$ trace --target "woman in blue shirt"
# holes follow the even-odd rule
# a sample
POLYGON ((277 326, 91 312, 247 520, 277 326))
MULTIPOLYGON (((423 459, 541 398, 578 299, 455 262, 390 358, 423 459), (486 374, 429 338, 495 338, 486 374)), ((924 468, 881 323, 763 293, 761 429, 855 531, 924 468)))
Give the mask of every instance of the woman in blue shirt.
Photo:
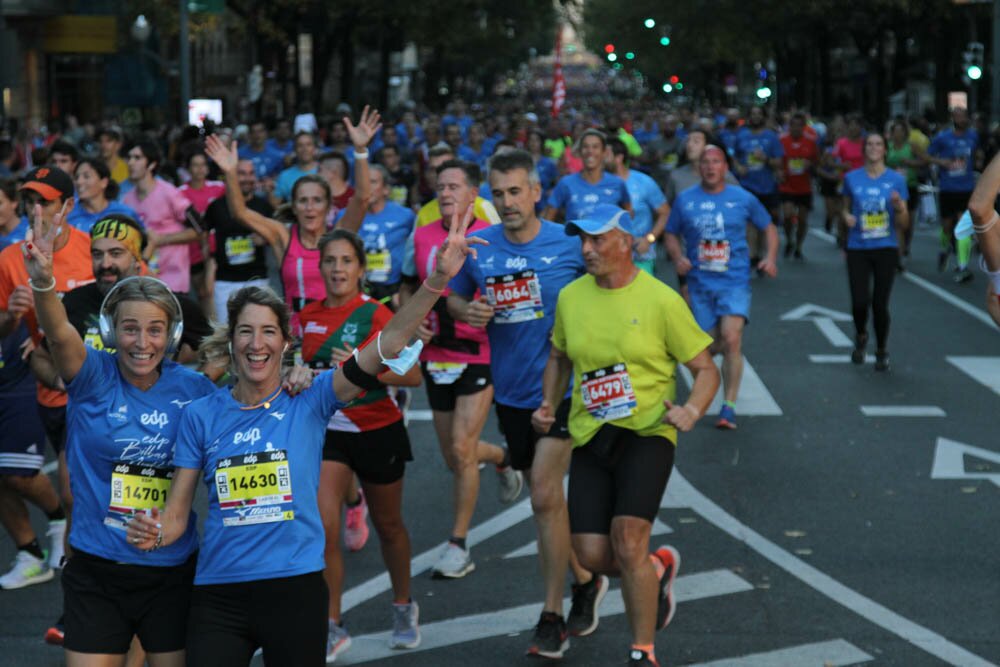
POLYGON ((259 646, 269 667, 324 665, 326 660, 328 590, 323 578, 325 533, 316 501, 326 426, 333 413, 366 390, 382 386, 376 376, 389 368, 402 374, 416 361, 420 346, 404 347, 471 251, 469 245, 482 241, 464 238, 473 217, 470 206, 462 221, 454 220, 448 238, 438 251, 436 269, 410 301, 386 324, 375 341, 360 345, 343 366, 319 374, 310 388, 293 399, 282 392, 280 381, 282 358, 290 341, 288 306, 268 290, 249 286, 233 294, 228 305, 229 324, 201 346, 204 354, 227 356, 237 385, 222 389, 190 405, 181 424, 174 459, 176 467, 173 489, 165 510, 136 518, 129 525, 129 539, 141 550, 167 549, 191 528, 190 510, 199 476, 207 485, 209 506, 195 580, 187 658, 189 666, 247 665, 259 646))
POLYGON ((846 173, 844 184, 844 221, 847 228, 846 250, 848 274, 856 336, 855 348, 852 354, 852 363, 863 364, 868 337, 867 328, 868 310, 872 311, 877 346, 875 369, 880 372, 889 370, 889 356, 886 348, 890 321, 888 304, 898 259, 897 228, 904 230, 910 225, 907 207, 908 191, 905 177, 885 166, 887 149, 885 137, 877 132, 866 136, 864 147, 865 166, 846 173))
POLYGON ((60 227, 56 223, 48 236, 35 229, 23 246, 39 325, 45 330, 48 347, 69 395, 66 446, 74 504, 69 542, 74 552, 63 573, 66 662, 80 666, 122 663, 134 635, 138 637, 153 667, 181 667, 184 663, 185 631, 198 541, 193 521, 171 546, 153 554, 139 552, 127 544, 125 526, 132 517, 162 507, 172 490, 174 442, 184 408, 194 400, 210 393, 215 387, 208 379, 171 361, 169 356, 179 343, 183 326, 180 304, 165 285, 152 277, 133 277, 122 280, 105 297, 100 316, 101 335, 107 352, 87 347, 71 323, 57 294, 52 273, 52 242, 60 227))

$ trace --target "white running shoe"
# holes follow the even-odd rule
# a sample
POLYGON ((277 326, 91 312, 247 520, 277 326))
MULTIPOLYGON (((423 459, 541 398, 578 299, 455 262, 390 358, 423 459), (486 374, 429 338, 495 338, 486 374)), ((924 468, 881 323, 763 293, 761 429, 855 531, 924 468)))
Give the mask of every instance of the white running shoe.
POLYGON ((497 468, 498 482, 498 497, 501 503, 506 504, 511 504, 519 497, 524 485, 524 479, 522 473, 509 466, 502 469, 497 468))
POLYGON ((50 546, 48 561, 49 567, 54 570, 63 568, 65 536, 68 522, 64 519, 50 521, 48 527, 47 534, 50 546))
POLYGON ((351 646, 351 638, 346 629, 341 625, 336 624, 333 620, 329 620, 329 625, 326 658, 326 663, 329 664, 335 662, 337 657, 351 646))
POLYGON ((37 558, 25 550, 18 551, 11 570, 0 578, 0 588, 7 590, 19 589, 27 586, 46 582, 53 579, 54 573, 45 560, 37 558))
POLYGON ((399 604, 393 603, 392 607, 393 613, 393 628, 390 643, 390 647, 394 649, 412 649, 419 646, 421 639, 418 623, 419 617, 419 608, 416 602, 411 600, 408 604, 399 604))
POLYGON ((433 576, 436 578, 459 578, 463 577, 475 569, 475 565, 468 550, 462 548, 451 542, 448 542, 445 547, 437 563, 433 569, 433 576))

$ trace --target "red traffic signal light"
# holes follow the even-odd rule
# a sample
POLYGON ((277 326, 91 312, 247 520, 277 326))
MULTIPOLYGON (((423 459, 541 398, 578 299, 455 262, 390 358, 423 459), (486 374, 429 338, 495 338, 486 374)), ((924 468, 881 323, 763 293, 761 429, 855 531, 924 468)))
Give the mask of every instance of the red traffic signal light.
POLYGON ((615 50, 615 46, 610 43, 605 45, 604 49, 606 53, 613 53, 615 50))
POLYGON ((669 81, 670 83, 675 85, 680 81, 679 76, 675 75, 671 75, 673 76, 670 76, 669 81))

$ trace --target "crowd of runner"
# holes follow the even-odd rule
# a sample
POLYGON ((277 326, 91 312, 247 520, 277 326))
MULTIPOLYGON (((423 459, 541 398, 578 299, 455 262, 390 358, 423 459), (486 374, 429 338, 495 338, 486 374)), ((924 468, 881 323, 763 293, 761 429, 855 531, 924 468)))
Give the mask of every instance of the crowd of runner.
POLYGON ((941 224, 938 269, 969 283, 973 237, 978 234, 993 315, 1000 321, 1000 234, 993 202, 1000 183, 995 139, 961 108, 934 131, 924 117, 901 118, 878 128, 856 115, 821 122, 803 111, 659 109, 599 105, 552 120, 521 108, 469 108, 459 99, 442 115, 407 110, 389 119, 368 108, 321 125, 311 116, 217 127, 126 132, 112 124, 0 141, 0 519, 18 549, 12 568, 0 577, 4 590, 48 582, 61 569, 65 606, 44 639, 64 647, 73 665, 246 665, 259 648, 269 666, 333 663, 352 643, 341 609, 345 565, 340 540, 353 552, 364 548, 372 522, 392 586, 391 647, 410 650, 420 644, 419 607, 410 595, 410 542, 402 504, 406 463, 413 460, 405 415, 414 392, 424 385, 443 459, 450 473, 453 521, 432 574, 460 579, 476 569, 467 540, 486 464, 495 472, 499 499, 512 504, 527 486, 538 534, 544 605, 527 653, 552 660, 563 656, 571 639, 595 632, 610 576, 620 578, 630 627, 629 664, 656 665, 653 636, 673 618, 678 551, 650 545, 651 528, 670 475, 679 433, 691 430, 723 388, 717 428, 734 430, 754 276, 777 278, 780 261, 804 263, 813 201, 822 196, 826 228, 811 230, 843 248, 855 331, 854 364, 866 364, 869 315, 875 332, 875 371, 889 371, 889 302, 894 276, 906 268, 916 223, 941 224), (190 511, 199 479, 208 491, 208 513, 200 538, 190 511), (688 397, 679 403, 675 383, 678 363, 694 377, 688 397), (58 456, 58 485, 41 473, 48 442, 58 456), (33 532, 26 501, 49 518, 44 540, 33 532), (491 409, 495 411, 504 443, 481 439, 491 409), (572 580, 570 610, 562 608, 568 573, 572 580))

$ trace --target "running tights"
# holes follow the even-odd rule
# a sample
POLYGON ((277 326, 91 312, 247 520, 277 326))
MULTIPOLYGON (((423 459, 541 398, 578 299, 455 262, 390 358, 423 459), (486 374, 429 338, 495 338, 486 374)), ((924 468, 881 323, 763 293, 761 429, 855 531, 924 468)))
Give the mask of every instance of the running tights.
POLYGON ((852 304, 852 313, 857 335, 865 335, 867 330, 868 310, 872 311, 878 351, 885 351, 890 323, 888 306, 892 285, 897 268, 898 252, 897 247, 866 250, 847 250, 847 265, 852 304))

